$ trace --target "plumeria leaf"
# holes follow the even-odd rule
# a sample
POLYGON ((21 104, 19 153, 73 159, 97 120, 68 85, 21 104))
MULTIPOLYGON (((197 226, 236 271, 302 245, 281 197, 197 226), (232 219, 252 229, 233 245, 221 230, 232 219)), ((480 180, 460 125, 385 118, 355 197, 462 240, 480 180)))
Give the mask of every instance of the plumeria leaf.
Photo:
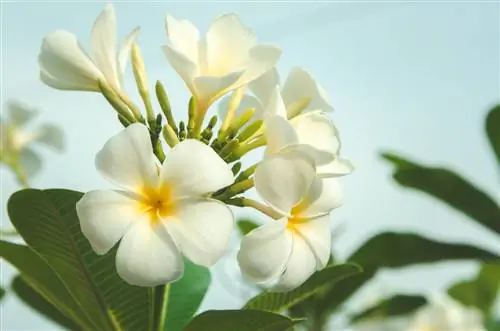
POLYGON ((82 328, 63 314, 40 294, 29 285, 20 275, 14 278, 11 286, 13 291, 21 301, 42 315, 53 321, 61 326, 66 330, 82 330, 82 328))
POLYGON ((243 236, 247 234, 254 229, 258 227, 258 224, 250 220, 245 219, 241 219, 236 222, 237 227, 241 235, 243 236))
POLYGON ((5 289, 0 287, 0 301, 3 299, 6 293, 5 289))
POLYGON ((396 295, 385 299, 365 310, 355 315, 351 319, 351 323, 359 322, 363 320, 382 319, 410 314, 427 303, 427 301, 425 297, 417 295, 396 295))
POLYGON ((431 263, 449 260, 473 260, 494 261, 498 259, 498 255, 473 246, 464 244, 440 242, 421 236, 413 234, 387 232, 374 236, 366 242, 348 258, 348 261, 356 263, 363 267, 363 273, 348 278, 342 281, 340 285, 331 288, 323 294, 322 298, 318 299, 317 305, 327 311, 331 311, 336 309, 361 287, 373 277, 380 268, 396 268, 409 266, 417 264, 431 263))
POLYGON ((198 309, 206 293, 211 282, 211 277, 210 272, 207 268, 196 265, 185 259, 184 262, 185 267, 183 277, 179 280, 171 284, 168 293, 168 299, 165 316, 166 317, 164 331, 182 331, 190 321, 198 309))
POLYGON ((98 326, 93 322, 92 318, 88 316, 72 295, 65 285, 41 257, 32 250, 26 246, 12 243, 0 240, 0 256, 17 269, 21 274, 24 281, 49 302, 55 306, 65 315, 86 330, 98 330, 98 326))
POLYGON ((42 190, 28 189, 14 193, 8 203, 8 212, 12 222, 29 247, 38 253, 47 263, 71 294, 73 298, 84 312, 86 316, 91 317, 98 330, 149 330, 153 314, 150 289, 128 285, 116 274, 114 259, 115 249, 102 256, 97 256, 92 250, 88 242, 81 232, 75 209, 76 202, 82 197, 82 193, 62 189, 42 190))
POLYGON ((449 288, 448 293, 451 297, 465 305, 479 308, 486 316, 490 313, 497 297, 500 293, 500 262, 495 263, 485 263, 483 264, 478 276, 474 279, 458 283, 449 288))
POLYGON ((426 193, 446 203, 467 215, 483 226, 499 234, 500 234, 500 207, 493 199, 458 174, 446 169, 428 167, 417 164, 392 154, 383 154, 384 158, 394 164, 396 167, 393 177, 400 185, 418 190, 426 193))
POLYGON ((187 327, 184 331, 270 331, 284 331, 293 330, 293 326, 303 320, 294 320, 284 316, 265 311, 245 309, 246 310, 213 310, 205 312, 195 317, 191 323, 187 327))
POLYGON ((317 293, 324 291, 328 287, 332 286, 341 280, 360 273, 362 269, 358 266, 353 264, 342 264, 340 265, 330 266, 316 273, 303 284, 299 287, 289 292, 276 292, 266 291, 249 300, 245 305, 244 308, 249 309, 257 309, 278 312, 289 308, 295 305, 317 293))
POLYGON ((491 145, 494 152, 499 163, 500 163, 500 104, 491 109, 487 116, 486 121, 486 132, 491 145))

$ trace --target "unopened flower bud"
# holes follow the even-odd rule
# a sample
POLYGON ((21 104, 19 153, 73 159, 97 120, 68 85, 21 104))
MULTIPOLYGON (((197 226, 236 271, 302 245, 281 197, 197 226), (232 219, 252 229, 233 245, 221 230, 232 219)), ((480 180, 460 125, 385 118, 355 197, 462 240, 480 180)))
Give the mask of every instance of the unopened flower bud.
POLYGON ((165 125, 163 128, 163 134, 164 138, 168 145, 172 148, 180 142, 177 136, 173 130, 169 125, 165 125))

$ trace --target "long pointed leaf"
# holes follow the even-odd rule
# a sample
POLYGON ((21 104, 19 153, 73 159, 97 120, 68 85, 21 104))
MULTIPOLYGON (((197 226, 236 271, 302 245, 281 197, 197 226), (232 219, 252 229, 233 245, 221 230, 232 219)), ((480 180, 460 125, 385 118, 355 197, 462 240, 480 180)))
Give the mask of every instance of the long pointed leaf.
POLYGON ((128 285, 117 275, 114 264, 114 260, 116 249, 103 256, 97 256, 92 250, 88 242, 81 232, 75 209, 76 202, 81 198, 82 194, 78 192, 66 190, 39 190, 29 189, 15 193, 10 199, 8 205, 8 211, 12 222, 27 244, 41 256, 60 278, 70 292, 72 296, 83 309, 86 315, 92 318, 100 331, 109 330, 129 330, 146 331, 150 329, 153 317, 150 289, 128 285))
POLYGON ((486 121, 486 130, 487 136, 494 152, 500 165, 500 104, 491 109, 487 116, 486 121))
POLYGON ((427 298, 417 295, 401 295, 403 294, 390 297, 383 300, 363 311, 358 313, 351 318, 351 323, 359 322, 363 320, 374 319, 383 319, 410 314, 427 303, 427 298))
POLYGON ((396 166, 393 177, 400 185, 418 190, 426 193, 448 204, 459 211, 467 215, 481 225, 500 235, 500 208, 496 202, 486 194, 458 174, 446 169, 426 167, 402 158, 393 154, 386 153, 382 156, 396 166))

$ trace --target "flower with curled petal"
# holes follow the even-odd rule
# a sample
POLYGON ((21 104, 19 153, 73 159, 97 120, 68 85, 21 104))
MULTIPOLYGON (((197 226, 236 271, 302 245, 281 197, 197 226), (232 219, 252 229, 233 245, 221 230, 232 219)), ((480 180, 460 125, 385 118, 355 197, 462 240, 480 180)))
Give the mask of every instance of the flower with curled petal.
POLYGON ((96 157, 96 167, 104 177, 122 189, 118 190, 97 190, 86 193, 76 207, 82 231, 97 254, 105 254, 120 240, 116 256, 116 266, 118 274, 129 284, 141 286, 153 286, 177 280, 183 273, 183 255, 196 264, 209 267, 214 264, 225 251, 233 225, 233 216, 231 211, 225 204, 206 197, 210 193, 216 191, 233 183, 233 175, 230 168, 211 148, 196 140, 188 139, 176 145, 158 170, 155 160, 148 130, 144 125, 136 123, 128 127, 110 139, 96 157))
POLYGON ((134 29, 125 40, 117 55, 116 46, 116 14, 113 6, 109 3, 98 16, 93 26, 91 34, 91 45, 92 53, 91 57, 83 50, 75 35, 64 30, 58 30, 51 32, 44 38, 39 56, 40 78, 46 84, 56 89, 65 90, 99 91, 99 81, 105 82, 119 94, 123 92, 123 76, 129 58, 131 47, 137 36, 139 28, 134 29))
POLYGON ((340 206, 342 202, 342 194, 337 180, 333 178, 323 179, 316 174, 314 164, 308 155, 297 149, 292 149, 272 156, 260 163, 256 169, 254 179, 257 192, 280 216, 277 220, 268 223, 252 231, 242 239, 241 247, 238 253, 238 261, 243 274, 248 278, 258 283, 275 282, 273 289, 277 291, 289 291, 299 286, 305 281, 317 270, 323 269, 326 265, 330 256, 331 240, 329 217, 331 210, 340 206))

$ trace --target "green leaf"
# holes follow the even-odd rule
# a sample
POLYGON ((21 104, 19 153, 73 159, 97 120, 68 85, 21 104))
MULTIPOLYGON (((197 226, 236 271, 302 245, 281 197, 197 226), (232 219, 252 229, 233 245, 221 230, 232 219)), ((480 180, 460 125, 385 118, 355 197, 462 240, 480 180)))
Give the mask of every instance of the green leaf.
POLYGON ((86 315, 84 311, 74 298, 65 285, 58 276, 47 264, 40 256, 26 246, 12 243, 0 240, 0 256, 20 271, 25 281, 51 304, 56 307, 65 315, 86 330, 95 330, 98 328, 90 317, 86 315))
POLYGON ((500 320, 497 320, 491 319, 486 321, 485 326, 487 331, 500 331, 500 320))
POLYGON ((242 219, 243 220, 238 220, 236 223, 238 229, 241 235, 243 236, 247 234, 251 231, 259 226, 259 225, 254 222, 250 220, 242 219))
POLYGON ((500 163, 500 104, 491 109, 487 116, 486 121, 486 132, 491 145, 494 152, 499 163, 500 163))
POLYGON ((458 174, 446 169, 427 167, 409 161, 393 154, 382 154, 383 157, 393 163, 396 167, 393 177, 400 185, 418 190, 426 193, 446 203, 467 215, 483 226, 499 234, 500 234, 500 208, 496 202, 486 194, 458 174))
POLYGON ((171 284, 168 293, 168 298, 165 316, 166 317, 164 331, 182 331, 190 321, 197 311, 205 296, 211 281, 210 271, 206 268, 194 264, 187 260, 184 261, 185 269, 183 277, 178 281, 171 284))
POLYGON ((337 308, 362 286, 373 277, 380 268, 393 268, 404 267, 419 264, 436 262, 450 260, 474 260, 493 261, 499 258, 497 255, 479 248, 469 245, 440 242, 417 235, 411 234, 386 232, 375 236, 370 239, 351 255, 348 261, 359 264, 363 269, 363 273, 345 279, 340 284, 329 289, 317 303, 318 308, 326 312, 331 311, 337 308))
POLYGON ((351 323, 355 323, 362 320, 373 319, 384 319, 409 314, 413 312, 417 309, 425 305, 427 301, 424 297, 416 295, 395 295, 395 296, 384 299, 373 306, 355 315, 351 319, 351 323))
POLYGON ((0 301, 4 298, 5 294, 6 294, 5 289, 0 287, 0 301))
POLYGON ((21 276, 18 276, 13 279, 12 286, 13 292, 17 295, 20 300, 33 309, 42 315, 53 321, 61 326, 66 330, 82 330, 82 328, 76 324, 70 319, 64 315, 48 301, 23 280, 21 276))
POLYGON ((500 263, 483 264, 478 276, 474 279, 458 283, 452 286, 448 291, 449 295, 465 305, 479 308, 483 312, 485 316, 488 316, 491 311, 496 299, 500 292, 500 263))
POLYGON ((287 292, 277 292, 265 291, 248 301, 243 308, 248 309, 256 309, 265 310, 273 312, 278 312, 289 308, 312 296, 317 293, 324 291, 328 286, 332 286, 341 280, 353 275, 360 273, 362 270, 359 266, 352 264, 343 264, 341 265, 330 266, 316 273, 303 284, 294 290, 287 292))
POLYGON ((86 316, 95 324, 94 330, 149 330, 153 319, 151 296, 152 289, 128 285, 116 273, 114 260, 116 248, 103 256, 97 256, 92 250, 90 245, 81 232, 75 209, 76 202, 82 197, 81 193, 73 191, 56 189, 52 190, 40 190, 28 189, 17 192, 9 198, 8 209, 10 219, 27 244, 41 256, 57 275, 86 316))
POLYGON ((184 331, 287 331, 302 320, 293 320, 284 316, 265 311, 245 309, 246 310, 213 310, 205 312, 195 317, 191 323, 187 327, 184 331))

